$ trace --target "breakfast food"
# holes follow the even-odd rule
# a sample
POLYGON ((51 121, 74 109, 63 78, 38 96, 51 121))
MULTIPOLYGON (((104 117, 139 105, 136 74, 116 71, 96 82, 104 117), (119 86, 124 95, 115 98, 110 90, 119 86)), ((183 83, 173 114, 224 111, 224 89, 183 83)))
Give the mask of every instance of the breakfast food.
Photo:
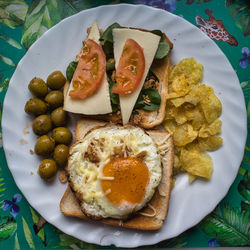
POLYGON ((116 125, 107 125, 106 122, 84 119, 78 121, 76 129, 76 141, 71 147, 67 170, 71 187, 76 196, 72 193, 71 189, 67 189, 61 201, 60 207, 62 212, 66 215, 89 219, 101 219, 102 222, 115 225, 123 224, 124 227, 128 227, 149 230, 159 229, 162 225, 167 213, 169 199, 170 195, 173 158, 173 144, 172 137, 165 131, 144 131, 140 128, 131 126, 123 127, 116 125), (136 174, 136 179, 126 177, 136 173, 136 171, 141 171, 141 175, 136 174), (140 186, 135 185, 138 180, 144 188, 140 186), (96 144, 100 143, 104 146, 99 148, 96 144), (151 176, 148 180, 145 185, 146 176, 151 176), (120 161, 120 173, 116 169, 119 165, 120 161), (133 197, 129 195, 128 191, 133 192, 133 197), (117 184, 121 180, 121 186, 117 184), (81 207, 77 201, 80 200, 81 207), (95 154, 95 150, 100 152, 95 154), (119 197, 121 191, 123 194, 119 197))
POLYGON ((128 217, 126 216, 139 210, 151 199, 155 189, 159 184, 161 177, 161 163, 160 156, 153 141, 142 129, 131 126, 121 127, 114 125, 94 129, 80 141, 71 146, 67 169, 69 176, 69 181, 73 189, 81 201, 81 207, 83 211, 91 217, 102 218, 109 217, 122 219, 128 217))
POLYGON ((198 177, 210 179, 212 171, 212 160, 206 151, 217 150, 222 144, 222 138, 217 135, 221 132, 221 121, 217 119, 221 113, 221 103, 214 93, 212 88, 201 83, 203 66, 191 58, 184 59, 175 66, 170 66, 170 53, 173 46, 165 34, 158 30, 149 31, 140 29, 122 27, 116 23, 109 26, 103 33, 96 22, 87 30, 88 36, 75 60, 68 65, 66 73, 67 82, 61 72, 55 71, 47 77, 47 85, 52 91, 45 93, 44 82, 35 77, 31 85, 33 93, 44 98, 44 101, 34 98, 27 103, 25 109, 29 113, 39 116, 34 120, 47 120, 45 125, 39 123, 33 131, 40 136, 36 144, 35 152, 41 156, 53 155, 54 160, 46 159, 40 164, 39 171, 42 178, 47 179, 54 176, 58 167, 67 165, 65 171, 61 169, 60 178, 63 183, 67 180, 69 184, 60 202, 60 210, 65 215, 90 220, 99 220, 104 223, 143 230, 157 230, 161 228, 166 217, 172 185, 172 175, 184 171, 188 173, 191 181, 198 177), (71 131, 65 127, 67 116, 66 111, 82 115, 75 116, 77 120, 75 142, 70 146, 73 137, 71 131), (165 129, 148 130, 162 124, 165 129), (37 90, 37 86, 44 89, 41 94, 37 90), (34 103, 39 103, 39 108, 34 108, 34 103), (46 114, 48 109, 51 113, 51 118, 46 114), (63 93, 59 90, 64 86, 63 93), (52 130, 51 137, 47 134, 52 130))
POLYGON ((98 119, 126 124, 129 122, 145 128, 151 128, 160 124, 164 120, 168 78, 169 56, 172 44, 168 39, 165 34, 158 30, 152 31, 122 27, 116 23, 112 24, 105 30, 101 36, 97 23, 94 22, 88 33, 88 39, 84 41, 82 49, 74 62, 71 62, 67 70, 71 83, 65 85, 64 94, 65 98, 64 109, 70 112, 88 115, 94 115, 98 119), (98 59, 96 63, 84 64, 88 57, 95 61, 93 55, 95 55, 98 59), (104 64, 106 69, 106 73, 103 73, 103 68, 104 64), (103 56, 106 56, 106 61, 103 60, 103 56), (103 50, 105 55, 99 51, 103 50), (103 74, 102 83, 100 80, 103 74), (89 42, 94 40, 94 44, 89 42), (85 75, 89 75, 88 80, 85 75))
MULTIPOLYGON (((111 113, 112 111, 109 92, 109 83, 108 83, 104 65, 103 65, 98 60, 97 63, 101 64, 102 69, 99 73, 103 76, 100 81, 100 75, 98 76, 99 80, 95 85, 96 89, 91 89, 88 91, 92 91, 92 95, 91 95, 86 98, 74 98, 69 95, 74 88, 73 83, 74 81, 80 88, 80 83, 88 80, 81 79, 81 71, 87 72, 81 65, 86 59, 78 60, 83 57, 79 57, 75 63, 75 67, 71 66, 74 62, 70 64, 70 67, 73 67, 73 71, 71 75, 72 79, 71 85, 66 84, 64 90, 64 110, 71 112, 89 115, 104 114, 111 113), (80 62, 79 67, 78 65, 79 61, 80 62), (76 69, 77 65, 79 69, 76 69)), ((93 41, 89 46, 93 45, 93 51, 94 49, 100 54, 98 55, 102 57, 102 61, 106 63, 103 59, 104 55, 100 46, 100 40, 99 42, 100 36, 99 29, 95 21, 92 26, 87 39, 93 41)), ((87 74, 91 80, 93 74, 94 76, 97 72, 92 72, 92 76, 91 71, 87 74)), ((95 67, 98 68, 98 64, 90 65, 90 69, 96 65, 95 67)), ((83 46, 83 50, 87 46, 83 46)), ((84 54, 81 51, 80 54, 84 54)), ((97 69, 92 69, 94 71, 97 69)))
POLYGON ((192 58, 187 58, 182 60, 176 65, 171 68, 169 75, 169 94, 167 95, 166 116, 163 125, 167 131, 168 131, 173 135, 175 147, 175 158, 174 169, 175 173, 182 171, 188 172, 191 181, 198 177, 207 178, 208 180, 211 176, 213 165, 211 157, 207 153, 206 151, 214 151, 221 147, 223 142, 222 138, 217 135, 221 133, 221 128, 222 122, 218 118, 222 111, 222 106, 220 101, 214 93, 212 87, 200 83, 203 75, 203 66, 194 59, 192 58))

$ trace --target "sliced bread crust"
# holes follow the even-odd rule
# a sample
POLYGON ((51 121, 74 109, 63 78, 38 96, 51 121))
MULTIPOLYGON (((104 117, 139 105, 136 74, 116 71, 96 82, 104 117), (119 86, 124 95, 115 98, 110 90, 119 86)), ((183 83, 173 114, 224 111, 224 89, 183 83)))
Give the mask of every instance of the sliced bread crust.
MULTIPOLYGON (((146 131, 156 144, 161 148, 160 153, 162 157, 162 164, 163 170, 162 179, 153 197, 146 206, 132 217, 124 221, 117 219, 107 218, 99 220, 106 224, 121 226, 129 228, 139 229, 144 230, 156 230, 162 227, 164 221, 167 215, 168 208, 172 184, 172 171, 174 156, 174 148, 172 136, 171 136, 165 131, 146 131)), ((68 186, 61 200, 60 204, 60 208, 62 213, 67 216, 71 216, 89 220, 91 219, 88 216, 84 214, 77 198, 77 194, 74 194, 70 186, 68 186)), ((87 119, 83 119, 78 121, 76 128, 76 140, 82 139, 88 132, 96 127, 106 125, 107 123, 99 121, 87 119)))

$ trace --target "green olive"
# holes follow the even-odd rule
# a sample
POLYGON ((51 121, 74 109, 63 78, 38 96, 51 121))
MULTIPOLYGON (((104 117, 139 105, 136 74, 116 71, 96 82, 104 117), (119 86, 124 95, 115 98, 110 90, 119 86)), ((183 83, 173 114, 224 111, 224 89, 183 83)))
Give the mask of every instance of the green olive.
POLYGON ((37 117, 36 117, 33 122, 32 127, 34 133, 38 135, 40 135, 47 134, 52 128, 52 123, 51 118, 47 115, 41 115, 37 117))
POLYGON ((67 117, 67 113, 64 109, 63 111, 63 107, 60 107, 52 111, 51 116, 51 118, 53 125, 57 127, 58 126, 62 126, 66 125, 67 117))
POLYGON ((61 71, 56 71, 52 73, 48 76, 47 81, 47 86, 51 89, 56 90, 61 89, 64 85, 66 81, 66 79, 62 73, 61 71))
POLYGON ((41 163, 39 167, 39 173, 41 177, 42 178, 46 180, 47 180, 55 176, 57 171, 57 166, 55 161, 50 159, 44 159, 41 163))
POLYGON ((35 151, 37 155, 46 156, 52 153, 55 147, 55 143, 54 139, 47 135, 42 135, 44 136, 39 137, 36 142, 35 147, 35 151))
POLYGON ((41 98, 47 95, 48 91, 48 88, 46 84, 43 80, 44 79, 38 78, 36 78, 36 77, 32 79, 29 84, 28 87, 31 92, 32 93, 37 97, 41 98))
POLYGON ((50 109, 54 109, 63 105, 63 98, 64 100, 63 93, 61 91, 55 90, 56 91, 52 91, 47 94, 45 98, 45 101, 48 105, 50 109))
POLYGON ((68 157, 69 152, 69 148, 65 145, 64 144, 60 144, 55 147, 55 148, 53 157, 58 166, 63 167, 66 165, 68 157))
POLYGON ((33 99, 28 100, 25 105, 25 112, 32 115, 37 116, 43 114, 45 114, 47 111, 47 107, 46 103, 41 100, 36 98, 31 98, 33 99))
POLYGON ((62 127, 56 127, 58 128, 54 128, 52 132, 52 137, 58 145, 59 144, 63 144, 67 145, 71 143, 72 138, 72 134, 70 130, 68 128, 62 127))

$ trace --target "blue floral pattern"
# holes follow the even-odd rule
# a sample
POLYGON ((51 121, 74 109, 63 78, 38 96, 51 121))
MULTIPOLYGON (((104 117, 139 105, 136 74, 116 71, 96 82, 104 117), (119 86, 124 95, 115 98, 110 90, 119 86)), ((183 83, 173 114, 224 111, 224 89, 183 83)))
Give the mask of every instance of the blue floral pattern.
POLYGON ((3 206, 2 210, 3 209, 5 212, 9 207, 10 209, 10 213, 15 219, 18 214, 20 210, 19 206, 16 203, 20 202, 22 198, 22 195, 18 194, 16 194, 12 197, 12 201, 6 200, 4 200, 2 204, 3 206))
POLYGON ((247 68, 247 63, 250 64, 249 48, 247 47, 243 47, 241 51, 243 56, 243 58, 239 60, 239 66, 244 69, 247 68))

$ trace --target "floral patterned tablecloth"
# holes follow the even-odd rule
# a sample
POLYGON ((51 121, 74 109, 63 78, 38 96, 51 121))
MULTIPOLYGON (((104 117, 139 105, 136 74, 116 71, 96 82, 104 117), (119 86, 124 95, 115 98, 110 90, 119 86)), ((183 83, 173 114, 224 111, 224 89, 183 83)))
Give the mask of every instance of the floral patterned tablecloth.
MULTIPOLYGON (((184 18, 201 29, 218 45, 228 58, 239 78, 245 98, 249 127, 250 111, 249 92, 250 86, 249 82, 250 78, 250 2, 246 0, 133 0, 129 1, 109 0, 26 0, 0 0, 0 104, 2 112, 4 97, 8 88, 9 81, 18 63, 32 44, 47 30, 65 18, 82 10, 106 4, 117 4, 121 3, 144 4, 169 11, 184 18)), ((2 144, 2 136, 0 132, 0 249, 83 249, 106 249, 111 247, 102 247, 82 242, 65 234, 46 222, 29 204, 16 185, 7 165, 2 144)), ((250 175, 249 171, 250 155, 250 141, 248 136, 243 160, 236 178, 228 193, 212 213, 202 220, 202 222, 175 238, 161 242, 151 247, 155 248, 178 247, 234 246, 245 246, 250 245, 250 175)))

